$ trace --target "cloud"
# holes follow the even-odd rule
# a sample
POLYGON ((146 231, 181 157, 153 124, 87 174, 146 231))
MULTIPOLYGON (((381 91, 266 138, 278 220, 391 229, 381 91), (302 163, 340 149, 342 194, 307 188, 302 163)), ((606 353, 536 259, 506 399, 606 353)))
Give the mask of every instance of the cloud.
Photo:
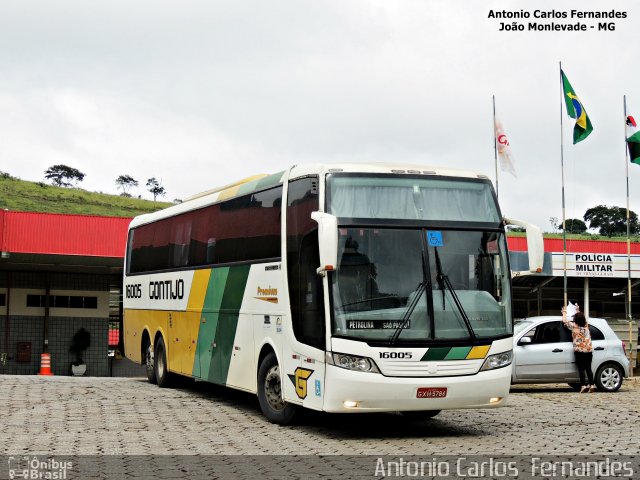
MULTIPOLYGON (((492 94, 518 160, 518 180, 500 174, 500 197, 504 213, 548 227, 548 216, 561 216, 559 60, 584 103, 596 129, 591 137, 575 147, 570 142, 572 124, 564 116, 567 214, 577 218, 595 203, 624 204, 624 149, 621 120, 622 95, 627 93, 631 112, 640 102, 640 87, 632 83, 639 70, 631 60, 638 57, 636 6, 620 0, 608 2, 605 9, 628 11, 628 19, 616 21, 616 32, 498 32, 498 21, 487 18, 489 10, 603 10, 601 1, 550 1, 474 2, 467 0, 281 1, 155 2, 86 2, 66 0, 54 3, 41 1, 7 3, 0 18, 0 112, 0 168, 25 179, 41 180, 45 169, 55 163, 67 163, 87 173, 84 188, 115 192, 114 178, 126 172, 142 182, 152 176, 162 179, 170 198, 180 198, 260 172, 276 172, 294 163, 356 161, 412 162, 472 169, 493 176, 492 94)), ((632 208, 640 211, 637 167, 631 166, 632 208)))

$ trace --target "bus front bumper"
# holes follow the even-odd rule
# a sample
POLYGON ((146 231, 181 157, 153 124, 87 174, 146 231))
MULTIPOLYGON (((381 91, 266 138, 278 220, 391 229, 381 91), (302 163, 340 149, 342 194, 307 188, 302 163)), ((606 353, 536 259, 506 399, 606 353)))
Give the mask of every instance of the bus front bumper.
POLYGON ((474 375, 449 377, 388 377, 375 373, 356 372, 327 364, 326 373, 324 406, 323 410, 329 412, 368 412, 437 410, 467 408, 492 408, 504 405, 509 392, 511 376, 511 366, 482 372, 474 375), (426 390, 428 395, 436 389, 439 395, 444 394, 442 388, 446 388, 446 397, 419 398, 426 390))

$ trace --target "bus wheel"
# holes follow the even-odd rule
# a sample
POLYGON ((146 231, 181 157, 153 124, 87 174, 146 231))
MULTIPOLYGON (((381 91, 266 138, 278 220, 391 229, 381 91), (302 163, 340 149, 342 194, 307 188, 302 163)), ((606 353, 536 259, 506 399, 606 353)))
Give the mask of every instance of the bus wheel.
POLYGON ((282 398, 282 388, 281 377, 279 367, 275 353, 271 352, 264 359, 259 367, 258 376, 258 397, 260 406, 263 413, 270 422, 282 425, 287 425, 292 421, 296 412, 296 406, 285 402, 282 398))
POLYGON ((154 355, 154 371, 157 383, 158 386, 163 388, 171 386, 173 375, 168 371, 166 353, 166 349, 164 341, 161 336, 156 343, 154 355))
POLYGON ((401 412, 402 416, 408 420, 414 422, 420 422, 425 421, 434 417, 439 414, 442 410, 429 410, 427 411, 405 411, 401 412))
POLYGON ((145 353, 145 362, 146 372, 148 380, 152 385, 157 383, 155 371, 154 360, 154 352, 153 348, 151 344, 148 344, 145 353))

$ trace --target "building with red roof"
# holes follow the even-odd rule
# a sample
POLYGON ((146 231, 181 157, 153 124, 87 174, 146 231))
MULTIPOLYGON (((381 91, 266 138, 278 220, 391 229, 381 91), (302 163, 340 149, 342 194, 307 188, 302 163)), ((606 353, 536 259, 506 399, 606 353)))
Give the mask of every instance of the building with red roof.
POLYGON ((51 353, 51 371, 57 375, 68 375, 71 363, 78 359, 70 351, 75 333, 83 329, 90 333, 90 346, 81 354, 87 367, 86 375, 105 376, 110 374, 108 351, 114 352, 120 342, 122 268, 128 228, 131 219, 127 218, 8 211, 0 209, 0 373, 21 374, 36 374, 40 369, 40 353, 51 353))

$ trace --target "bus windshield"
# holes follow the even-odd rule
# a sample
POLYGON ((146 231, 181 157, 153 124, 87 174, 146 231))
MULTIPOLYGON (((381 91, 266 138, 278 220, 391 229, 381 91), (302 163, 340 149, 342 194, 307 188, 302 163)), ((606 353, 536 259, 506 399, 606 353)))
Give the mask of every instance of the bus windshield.
POLYGON ((327 198, 328 212, 340 218, 383 219, 425 221, 466 222, 480 222, 498 225, 502 220, 489 182, 485 180, 402 175, 392 176, 382 176, 370 174, 343 174, 327 175, 327 198))
POLYGON ((506 241, 503 233, 493 230, 448 230, 341 227, 339 231, 338 270, 332 274, 333 335, 361 340, 420 343, 444 340, 481 340, 512 335, 510 275, 506 254, 506 241))

